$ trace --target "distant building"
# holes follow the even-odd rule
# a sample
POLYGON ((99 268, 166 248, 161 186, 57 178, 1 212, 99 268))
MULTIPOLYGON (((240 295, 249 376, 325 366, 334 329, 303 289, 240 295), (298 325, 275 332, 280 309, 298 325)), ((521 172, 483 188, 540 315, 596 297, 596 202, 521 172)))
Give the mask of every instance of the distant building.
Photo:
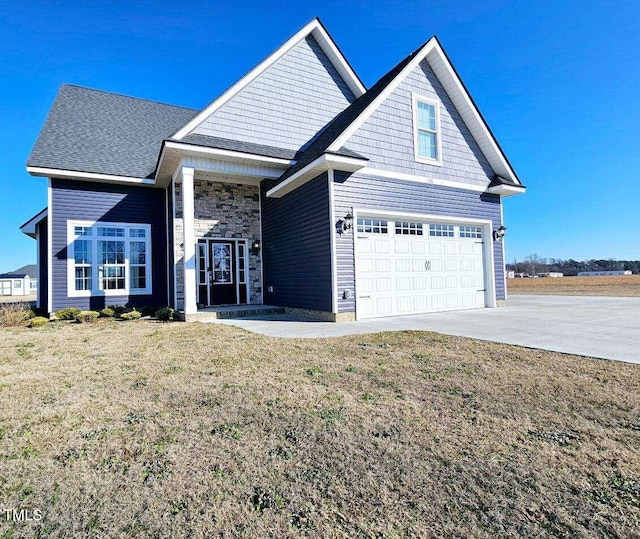
POLYGON ((541 277, 547 277, 556 278, 563 277, 563 273, 561 272, 545 272, 543 273, 537 273, 536 276, 541 277))
POLYGON ((625 275, 632 275, 632 271, 628 270, 612 270, 610 271, 588 271, 578 272, 577 276, 604 276, 625 275))
POLYGON ((28 265, 11 272, 0 275, 0 296, 25 296, 32 295, 37 293, 37 265, 28 265))

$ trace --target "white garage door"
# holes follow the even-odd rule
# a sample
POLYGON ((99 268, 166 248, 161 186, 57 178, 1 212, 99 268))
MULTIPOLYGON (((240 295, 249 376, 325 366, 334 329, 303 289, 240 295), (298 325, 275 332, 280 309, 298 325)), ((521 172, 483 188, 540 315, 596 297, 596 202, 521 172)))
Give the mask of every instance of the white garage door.
POLYGON ((440 311, 485 307, 485 271, 482 227, 462 224, 448 224, 374 218, 358 218, 356 225, 356 294, 358 318, 365 318, 413 314, 440 311))

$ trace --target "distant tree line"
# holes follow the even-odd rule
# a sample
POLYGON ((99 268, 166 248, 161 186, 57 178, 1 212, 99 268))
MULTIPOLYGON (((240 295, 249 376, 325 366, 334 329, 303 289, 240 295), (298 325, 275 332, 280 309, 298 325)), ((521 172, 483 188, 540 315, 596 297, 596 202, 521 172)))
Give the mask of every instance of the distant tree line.
POLYGON ((506 263, 506 269, 527 274, 531 274, 553 272, 561 272, 567 276, 573 276, 582 271, 601 271, 624 270, 630 270, 635 274, 640 273, 640 260, 631 261, 610 259, 595 259, 582 261, 578 261, 571 259, 566 260, 562 259, 541 257, 537 254, 530 254, 521 261, 514 260, 513 263, 506 263))

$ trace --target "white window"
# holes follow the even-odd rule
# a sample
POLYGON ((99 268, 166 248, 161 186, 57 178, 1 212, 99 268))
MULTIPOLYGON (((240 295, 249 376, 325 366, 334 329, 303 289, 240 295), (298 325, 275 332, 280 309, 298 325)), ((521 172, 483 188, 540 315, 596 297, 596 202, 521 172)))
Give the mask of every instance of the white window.
POLYGON ((438 224, 429 224, 429 236, 434 237, 454 237, 454 225, 438 224))
POLYGON ((150 294, 151 290, 151 261, 150 250, 151 240, 150 225, 144 224, 68 222, 68 295, 73 296, 150 294))
POLYGON ((357 233, 388 234, 388 222, 385 220, 373 219, 359 218, 357 221, 357 233))
POLYGON ((413 100, 414 132, 415 157, 417 161, 433 164, 440 165, 442 160, 441 155, 440 116, 440 106, 438 101, 431 99, 414 95, 413 100))
POLYGON ((459 228, 460 234, 460 238, 465 238, 482 239, 482 231, 480 227, 470 226, 460 226, 459 228))
POLYGON ((412 222, 406 222, 396 221, 395 226, 395 235, 414 235, 423 236, 423 227, 422 223, 412 222))
POLYGON ((13 284, 14 288, 22 288, 22 284, 21 280, 14 280, 13 284))

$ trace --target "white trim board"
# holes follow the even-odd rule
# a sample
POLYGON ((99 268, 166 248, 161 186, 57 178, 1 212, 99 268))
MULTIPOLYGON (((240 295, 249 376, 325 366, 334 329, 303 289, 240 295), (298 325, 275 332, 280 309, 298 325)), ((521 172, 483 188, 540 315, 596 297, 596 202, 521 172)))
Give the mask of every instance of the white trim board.
POLYGON ((488 180, 485 186, 453 181, 449 180, 445 180, 409 174, 390 171, 379 169, 364 167, 358 173, 358 175, 366 175, 391 179, 395 179, 413 182, 450 187, 478 192, 487 192, 488 180))
POLYGON ((436 38, 433 37, 417 52, 413 58, 387 86, 342 133, 329 147, 328 151, 336 151, 343 147, 355 132, 421 62, 426 59, 443 86, 494 171, 499 175, 509 179, 518 185, 520 182, 472 100, 436 38))
POLYGON ((34 176, 41 176, 51 178, 90 180, 102 181, 110 183, 130 183, 146 185, 155 185, 155 180, 148 178, 140 178, 114 175, 97 173, 83 172, 61 169, 38 167, 33 167, 27 166, 27 172, 34 176))
POLYGON ((47 251, 47 310, 49 313, 53 312, 53 287, 52 283, 53 279, 52 262, 53 258, 52 254, 53 248, 53 239, 52 193, 53 195, 52 186, 52 182, 50 178, 48 180, 47 201, 47 251))
POLYGON ((22 225, 21 225, 20 229, 22 233, 36 239, 36 225, 40 222, 47 217, 48 209, 49 208, 45 208, 37 214, 22 225))
POLYGON ((194 130, 210 116, 229 101, 292 49, 307 36, 312 35, 329 58, 351 90, 356 98, 365 93, 366 89, 319 20, 315 18, 295 34, 278 49, 236 83, 223 94, 210 104, 171 137, 179 140, 194 130))
POLYGON ((237 151, 206 147, 177 141, 166 141, 165 148, 177 150, 182 150, 195 155, 203 154, 212 155, 219 157, 224 157, 233 159, 278 165, 284 168, 295 164, 296 160, 290 160, 282 158, 277 158, 237 151))
POLYGON ((338 288, 337 265, 336 232, 335 207, 334 202, 334 170, 329 170, 327 174, 328 178, 328 188, 329 206, 330 210, 329 215, 331 254, 332 298, 331 303, 333 313, 338 313, 338 303, 337 292, 338 288))

